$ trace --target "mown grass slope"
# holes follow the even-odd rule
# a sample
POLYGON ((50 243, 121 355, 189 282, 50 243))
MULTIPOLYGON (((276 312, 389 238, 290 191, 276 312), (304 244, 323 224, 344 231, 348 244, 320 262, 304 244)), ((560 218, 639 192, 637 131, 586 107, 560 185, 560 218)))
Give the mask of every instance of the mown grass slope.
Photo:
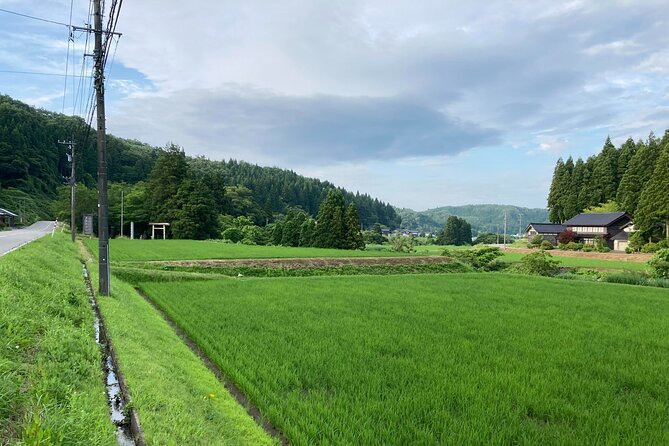
POLYGON ((81 445, 116 445, 113 425, 109 418, 105 392, 101 353, 95 341, 92 310, 89 304, 77 248, 60 233, 53 237, 47 236, 0 258, 0 444, 81 445))
POLYGON ((402 445, 407 444, 669 444, 669 296, 665 290, 497 274, 327 277, 229 280, 179 283, 147 283, 140 285, 259 406, 295 445, 330 444, 402 445))
MULTIPOLYGON (((277 442, 267 435, 232 397, 224 386, 204 364, 182 341, 167 324, 159 313, 129 285, 113 276, 111 284, 111 297, 98 296, 98 302, 120 363, 121 372, 125 375, 133 405, 138 414, 147 443, 155 445, 271 445, 277 442)), ((98 278, 96 265, 89 267, 94 283, 98 278)))

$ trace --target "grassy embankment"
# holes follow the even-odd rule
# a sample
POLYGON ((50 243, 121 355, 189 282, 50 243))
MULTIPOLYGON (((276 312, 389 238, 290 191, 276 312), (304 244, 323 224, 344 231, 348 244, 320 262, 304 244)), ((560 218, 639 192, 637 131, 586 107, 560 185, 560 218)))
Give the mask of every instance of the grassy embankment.
MULTIPOLYGON (((181 340, 167 324, 156 310, 152 307, 129 285, 112 277, 111 288, 112 297, 98 297, 98 302, 114 346, 123 373, 128 384, 133 406, 137 411, 148 444, 171 445, 269 445, 277 443, 263 431, 234 399, 225 388, 202 362, 181 340)), ((93 281, 97 283, 97 265, 89 267, 93 281)))
POLYGON ((669 443, 669 298, 665 290, 496 274, 436 275, 373 277, 368 276, 225 280, 198 282, 141 284, 144 289, 258 405, 295 445, 328 444, 663 444, 669 443))
POLYGON ((53 237, 47 236, 0 258, 0 444, 79 445, 116 445, 114 428, 109 418, 102 369, 102 356, 94 336, 93 317, 82 275, 82 269, 77 248, 60 233, 53 237))

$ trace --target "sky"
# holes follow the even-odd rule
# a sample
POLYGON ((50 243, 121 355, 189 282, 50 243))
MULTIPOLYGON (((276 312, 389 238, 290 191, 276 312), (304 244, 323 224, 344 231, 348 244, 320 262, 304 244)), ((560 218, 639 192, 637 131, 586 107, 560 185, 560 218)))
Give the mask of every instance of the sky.
MULTIPOLYGON (((109 45, 106 92, 107 129, 110 133, 160 146, 173 142, 183 147, 187 154, 218 160, 232 158, 289 169, 376 197, 393 205, 420 210, 449 205, 494 203, 543 208, 557 157, 586 157, 599 152, 608 134, 617 146, 629 137, 646 139, 651 131, 661 136, 669 126, 669 11, 666 0, 530 0, 411 1, 365 0, 204 1, 146 0, 123 2, 116 31, 123 34, 109 45)), ((85 32, 74 32, 68 45, 68 27, 0 12, 0 92, 46 110, 84 115, 91 80, 70 75, 91 74, 85 32)), ((84 0, 0 0, 0 8, 81 27, 88 22, 89 2, 84 0)))

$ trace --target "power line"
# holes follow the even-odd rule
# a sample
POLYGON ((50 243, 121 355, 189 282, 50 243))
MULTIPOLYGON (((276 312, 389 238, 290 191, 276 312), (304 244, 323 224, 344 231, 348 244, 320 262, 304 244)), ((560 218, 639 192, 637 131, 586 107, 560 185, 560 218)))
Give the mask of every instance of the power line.
POLYGON ((68 27, 72 26, 65 23, 42 18, 12 11, 6 9, 0 8, 0 12, 4 12, 10 14, 44 22, 68 27))
MULTIPOLYGON (((9 70, 0 70, 0 73, 16 74, 35 75, 50 76, 65 77, 66 75, 58 73, 37 72, 31 71, 9 70)), ((92 78, 92 76, 88 75, 69 75, 78 78, 92 78)))

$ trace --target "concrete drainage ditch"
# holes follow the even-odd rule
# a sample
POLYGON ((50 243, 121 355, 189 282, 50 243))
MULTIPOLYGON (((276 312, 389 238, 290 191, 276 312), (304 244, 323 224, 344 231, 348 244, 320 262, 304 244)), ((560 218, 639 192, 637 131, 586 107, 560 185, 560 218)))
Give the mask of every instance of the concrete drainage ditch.
POLYGON ((146 446, 136 411, 127 405, 129 399, 125 381, 119 371, 118 364, 98 306, 95 299, 95 295, 85 263, 82 262, 84 280, 88 290, 89 300, 94 312, 94 322, 96 341, 102 350, 104 357, 103 370, 106 377, 105 381, 111 420, 116 427, 116 435, 119 446, 146 446))

